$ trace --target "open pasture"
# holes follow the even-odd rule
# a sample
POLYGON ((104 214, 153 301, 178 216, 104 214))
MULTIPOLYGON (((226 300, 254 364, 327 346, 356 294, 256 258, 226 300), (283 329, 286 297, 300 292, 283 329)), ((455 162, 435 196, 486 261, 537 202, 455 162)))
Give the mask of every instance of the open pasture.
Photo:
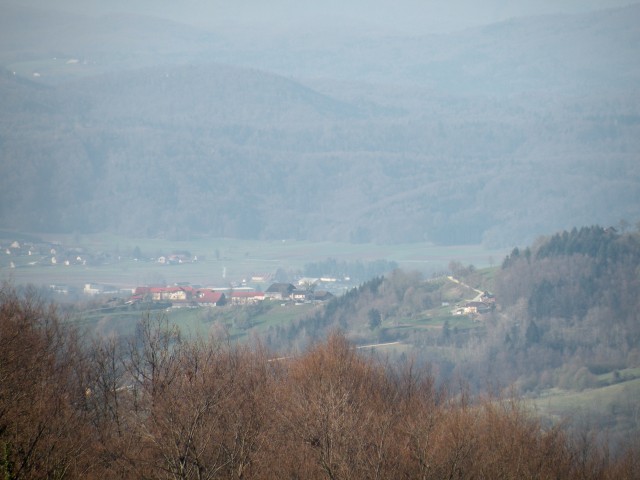
MULTIPOLYGON (((488 250, 480 245, 440 246, 424 243, 386 245, 299 241, 294 240, 262 241, 204 237, 178 241, 159 239, 130 238, 104 234, 89 235, 41 235, 42 240, 67 248, 80 249, 91 254, 108 254, 108 259, 100 264, 74 265, 52 265, 50 257, 43 255, 36 257, 12 257, 15 268, 10 268, 9 255, 0 262, 0 279, 19 284, 33 283, 37 285, 66 284, 80 287, 87 283, 109 284, 122 288, 134 287, 138 285, 184 282, 216 287, 225 287, 245 281, 250 282, 252 276, 274 275, 279 269, 291 275, 302 271, 307 263, 322 261, 331 258, 341 261, 356 262, 368 262, 382 259, 397 262, 401 269, 421 271, 427 275, 446 269, 451 260, 482 267, 501 260, 505 252, 488 250), (174 265, 159 264, 157 258, 175 252, 188 252, 197 261, 174 265), (134 251, 140 253, 139 258, 133 258, 134 251)), ((266 283, 252 285, 257 288, 268 288, 266 283)))

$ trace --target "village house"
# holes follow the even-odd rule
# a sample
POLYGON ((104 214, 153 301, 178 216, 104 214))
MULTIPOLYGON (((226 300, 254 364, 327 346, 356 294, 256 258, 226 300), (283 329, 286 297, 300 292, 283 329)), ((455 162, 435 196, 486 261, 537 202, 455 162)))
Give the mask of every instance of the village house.
POLYGON ((335 298, 335 295, 327 291, 322 290, 320 291, 314 291, 313 293, 313 297, 314 301, 319 302, 325 302, 335 298))
POLYGON ((97 284, 91 283, 85 283, 83 290, 84 295, 92 295, 115 294, 119 294, 120 290, 116 287, 112 285, 97 284))
POLYGON ((256 291, 232 291, 230 294, 230 301, 232 305, 251 305, 259 303, 265 299, 265 293, 256 291))
POLYGON ((298 280, 297 284, 301 287, 312 286, 318 285, 320 282, 320 278, 307 277, 303 277, 298 280))
POLYGON ((294 301, 299 302, 305 302, 311 294, 311 292, 304 290, 296 289, 291 292, 291 297, 294 301))
POLYGON ((292 294, 296 290, 295 286, 289 283, 274 283, 266 290, 265 295, 265 299, 275 300, 279 300, 290 299, 292 294))
POLYGON ((481 301, 471 301, 467 302, 462 306, 458 307, 452 311, 452 314, 457 315, 482 315, 490 312, 496 307, 496 300, 494 295, 487 292, 485 292, 479 297, 481 301))
POLYGON ((264 274, 253 274, 251 277, 251 282, 256 283, 263 283, 271 280, 272 275, 268 273, 264 274))
POLYGON ((97 295, 103 293, 104 289, 102 285, 87 283, 84 287, 83 292, 84 294, 89 295, 97 295))
POLYGON ((200 306, 209 306, 207 307, 221 306, 226 303, 226 298, 225 294, 221 292, 217 292, 209 289, 200 289, 196 291, 195 302, 200 306))
POLYGON ((194 289, 190 287, 178 286, 174 286, 172 287, 137 287, 134 292, 134 296, 148 297, 154 301, 190 301, 194 294, 194 289))
POLYGON ((132 301, 141 301, 147 299, 153 301, 168 301, 180 305, 194 304, 202 306, 219 306, 225 304, 226 298, 224 294, 211 289, 197 288, 190 286, 178 285, 180 286, 154 287, 138 287, 133 291, 132 301))
POLYGON ((74 292, 75 288, 71 286, 63 284, 49 284, 49 289, 55 293, 59 294, 68 295, 74 292))
POLYGON ((463 310, 464 314, 482 314, 487 313, 491 311, 491 306, 483 302, 472 301, 466 303, 463 310))

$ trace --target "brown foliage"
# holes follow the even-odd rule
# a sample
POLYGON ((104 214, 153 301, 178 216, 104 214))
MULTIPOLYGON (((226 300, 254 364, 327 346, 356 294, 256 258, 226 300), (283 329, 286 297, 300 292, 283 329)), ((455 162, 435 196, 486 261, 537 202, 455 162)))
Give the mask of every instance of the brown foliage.
POLYGON ((454 396, 434 388, 432 378, 415 371, 409 364, 398 371, 362 356, 340 335, 335 334, 298 357, 270 361, 267 351, 203 341, 186 342, 164 319, 144 318, 136 338, 127 343, 107 338, 82 345, 70 329, 61 324, 54 309, 4 289, 0 306, 0 472, 4 478, 65 478, 268 479, 273 478, 338 479, 597 478, 638 478, 637 447, 615 460, 591 439, 571 440, 560 428, 544 429, 517 400, 471 399, 466 395, 454 396))
POLYGON ((382 369, 359 357, 352 346, 341 336, 332 335, 326 344, 314 347, 303 357, 292 362, 287 371, 286 381, 280 383, 277 393, 278 397, 277 404, 281 406, 278 413, 281 434, 290 437, 290 441, 299 446, 294 451, 298 457, 295 462, 306 467, 305 476, 316 476, 320 471, 330 479, 374 477, 378 479, 394 460, 394 455, 390 452, 389 433, 395 421, 394 400, 397 394, 382 369))
POLYGON ((4 478, 57 478, 81 476, 89 468, 88 450, 91 440, 82 405, 83 392, 78 383, 78 369, 82 361, 77 338, 62 328, 53 307, 44 305, 32 291, 21 299, 11 290, 5 286, 0 293, 0 472, 4 478))

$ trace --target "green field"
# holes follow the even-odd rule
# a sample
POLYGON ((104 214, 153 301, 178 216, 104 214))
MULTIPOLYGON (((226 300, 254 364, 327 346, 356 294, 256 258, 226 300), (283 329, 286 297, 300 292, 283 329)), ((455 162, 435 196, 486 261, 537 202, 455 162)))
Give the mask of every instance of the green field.
MULTIPOLYGON (((424 243, 387 245, 297 241, 293 240, 271 241, 258 241, 221 238, 198 238, 186 241, 172 241, 159 239, 128 238, 104 234, 90 235, 39 235, 43 240, 58 244, 65 248, 80 248, 87 252, 108 252, 111 256, 108 263, 97 265, 52 265, 49 256, 8 256, 3 252, 0 261, 0 280, 8 280, 16 284, 32 283, 37 285, 64 284, 79 286, 89 283, 108 284, 124 288, 155 283, 187 282, 220 287, 244 280, 258 274, 273 274, 279 269, 289 272, 301 271, 305 264, 333 258, 340 261, 359 261, 366 262, 384 259, 397 262, 400 267, 407 270, 418 270, 428 274, 446 269, 451 260, 482 267, 501 259, 505 252, 488 250, 480 245, 448 246, 436 246, 424 243), (162 265, 152 260, 175 251, 187 251, 198 258, 198 262, 176 265, 162 265), (132 253, 136 247, 142 252, 141 259, 133 260, 132 253), (12 261, 15 268, 9 268, 12 261)), ((4 233, 3 247, 11 239, 10 234, 4 233)), ((268 285, 254 285, 254 287, 267 289, 268 285)))
POLYGON ((265 301, 265 303, 254 307, 238 307, 234 306, 218 307, 194 307, 164 308, 151 311, 124 306, 116 308, 99 308, 86 310, 68 319, 68 321, 89 332, 104 336, 112 334, 127 336, 133 334, 139 321, 146 315, 166 317, 170 324, 177 326, 186 338, 207 338, 212 335, 225 336, 234 341, 242 342, 264 333, 271 327, 288 324, 307 315, 318 306, 311 304, 281 304, 277 302, 265 301))
POLYGON ((553 423, 565 422, 577 429, 589 429, 594 430, 610 438, 623 437, 632 435, 640 429, 640 368, 623 370, 619 372, 620 376, 618 383, 607 385, 608 379, 601 379, 606 386, 579 391, 565 390, 557 388, 545 390, 536 398, 529 401, 532 409, 543 418, 553 423))

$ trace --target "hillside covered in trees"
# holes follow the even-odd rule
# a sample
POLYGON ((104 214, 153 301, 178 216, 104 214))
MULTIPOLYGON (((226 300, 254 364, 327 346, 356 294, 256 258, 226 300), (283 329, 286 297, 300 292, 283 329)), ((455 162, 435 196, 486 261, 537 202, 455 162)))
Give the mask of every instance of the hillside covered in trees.
POLYGON ((638 366, 640 338, 640 233, 617 234, 614 229, 605 229, 597 226, 556 234, 521 252, 516 249, 506 259, 496 279, 496 293, 500 298, 502 309, 497 320, 505 319, 511 326, 504 330, 504 345, 515 354, 506 355, 522 374, 534 375, 533 384, 542 385, 565 381, 562 377, 568 373, 575 373, 571 381, 584 382, 586 387, 593 378, 591 374, 638 366))
POLYGON ((137 333, 129 339, 106 338, 88 341, 60 320, 55 311, 32 296, 20 297, 6 285, 0 293, 0 473, 6 478, 195 478, 318 478, 341 479, 366 478, 544 478, 633 479, 640 474, 637 446, 629 445, 614 457, 593 440, 572 438, 559 428, 545 428, 528 414, 515 399, 475 399, 464 393, 437 388, 432 377, 408 364, 394 369, 361 356, 342 336, 334 335, 294 358, 272 358, 267 351, 207 341, 187 341, 161 318, 145 318, 139 323, 137 333))
POLYGON ((429 241, 442 244, 483 243, 492 247, 527 243, 542 231, 553 231, 576 224, 615 224, 640 218, 640 181, 636 155, 640 150, 637 44, 639 5, 582 14, 518 19, 444 35, 396 35, 353 29, 303 35, 274 31, 213 31, 140 15, 92 16, 6 4, 0 17, 0 218, 3 228, 37 232, 117 232, 125 235, 178 239, 201 235, 259 239, 297 239, 390 243, 429 241))
POLYGON ((637 401, 633 400, 640 364, 640 233, 617 233, 615 229, 593 226, 564 232, 541 238, 531 247, 513 250, 500 266, 481 271, 452 262, 453 277, 422 278, 420 274, 400 271, 370 281, 327 304, 325 308, 286 326, 274 328, 266 338, 268 344, 280 346, 303 346, 323 338, 333 329, 342 329, 358 346, 381 342, 399 342, 399 346, 387 353, 389 358, 401 361, 411 359, 432 369, 438 382, 465 381, 474 392, 513 387, 522 394, 534 398, 554 390, 581 392, 606 386, 627 385, 609 411, 579 419, 599 430, 609 428, 611 437, 620 443, 635 436, 640 428, 637 401), (482 313, 461 314, 472 299, 488 289, 496 304, 488 304, 482 313))

